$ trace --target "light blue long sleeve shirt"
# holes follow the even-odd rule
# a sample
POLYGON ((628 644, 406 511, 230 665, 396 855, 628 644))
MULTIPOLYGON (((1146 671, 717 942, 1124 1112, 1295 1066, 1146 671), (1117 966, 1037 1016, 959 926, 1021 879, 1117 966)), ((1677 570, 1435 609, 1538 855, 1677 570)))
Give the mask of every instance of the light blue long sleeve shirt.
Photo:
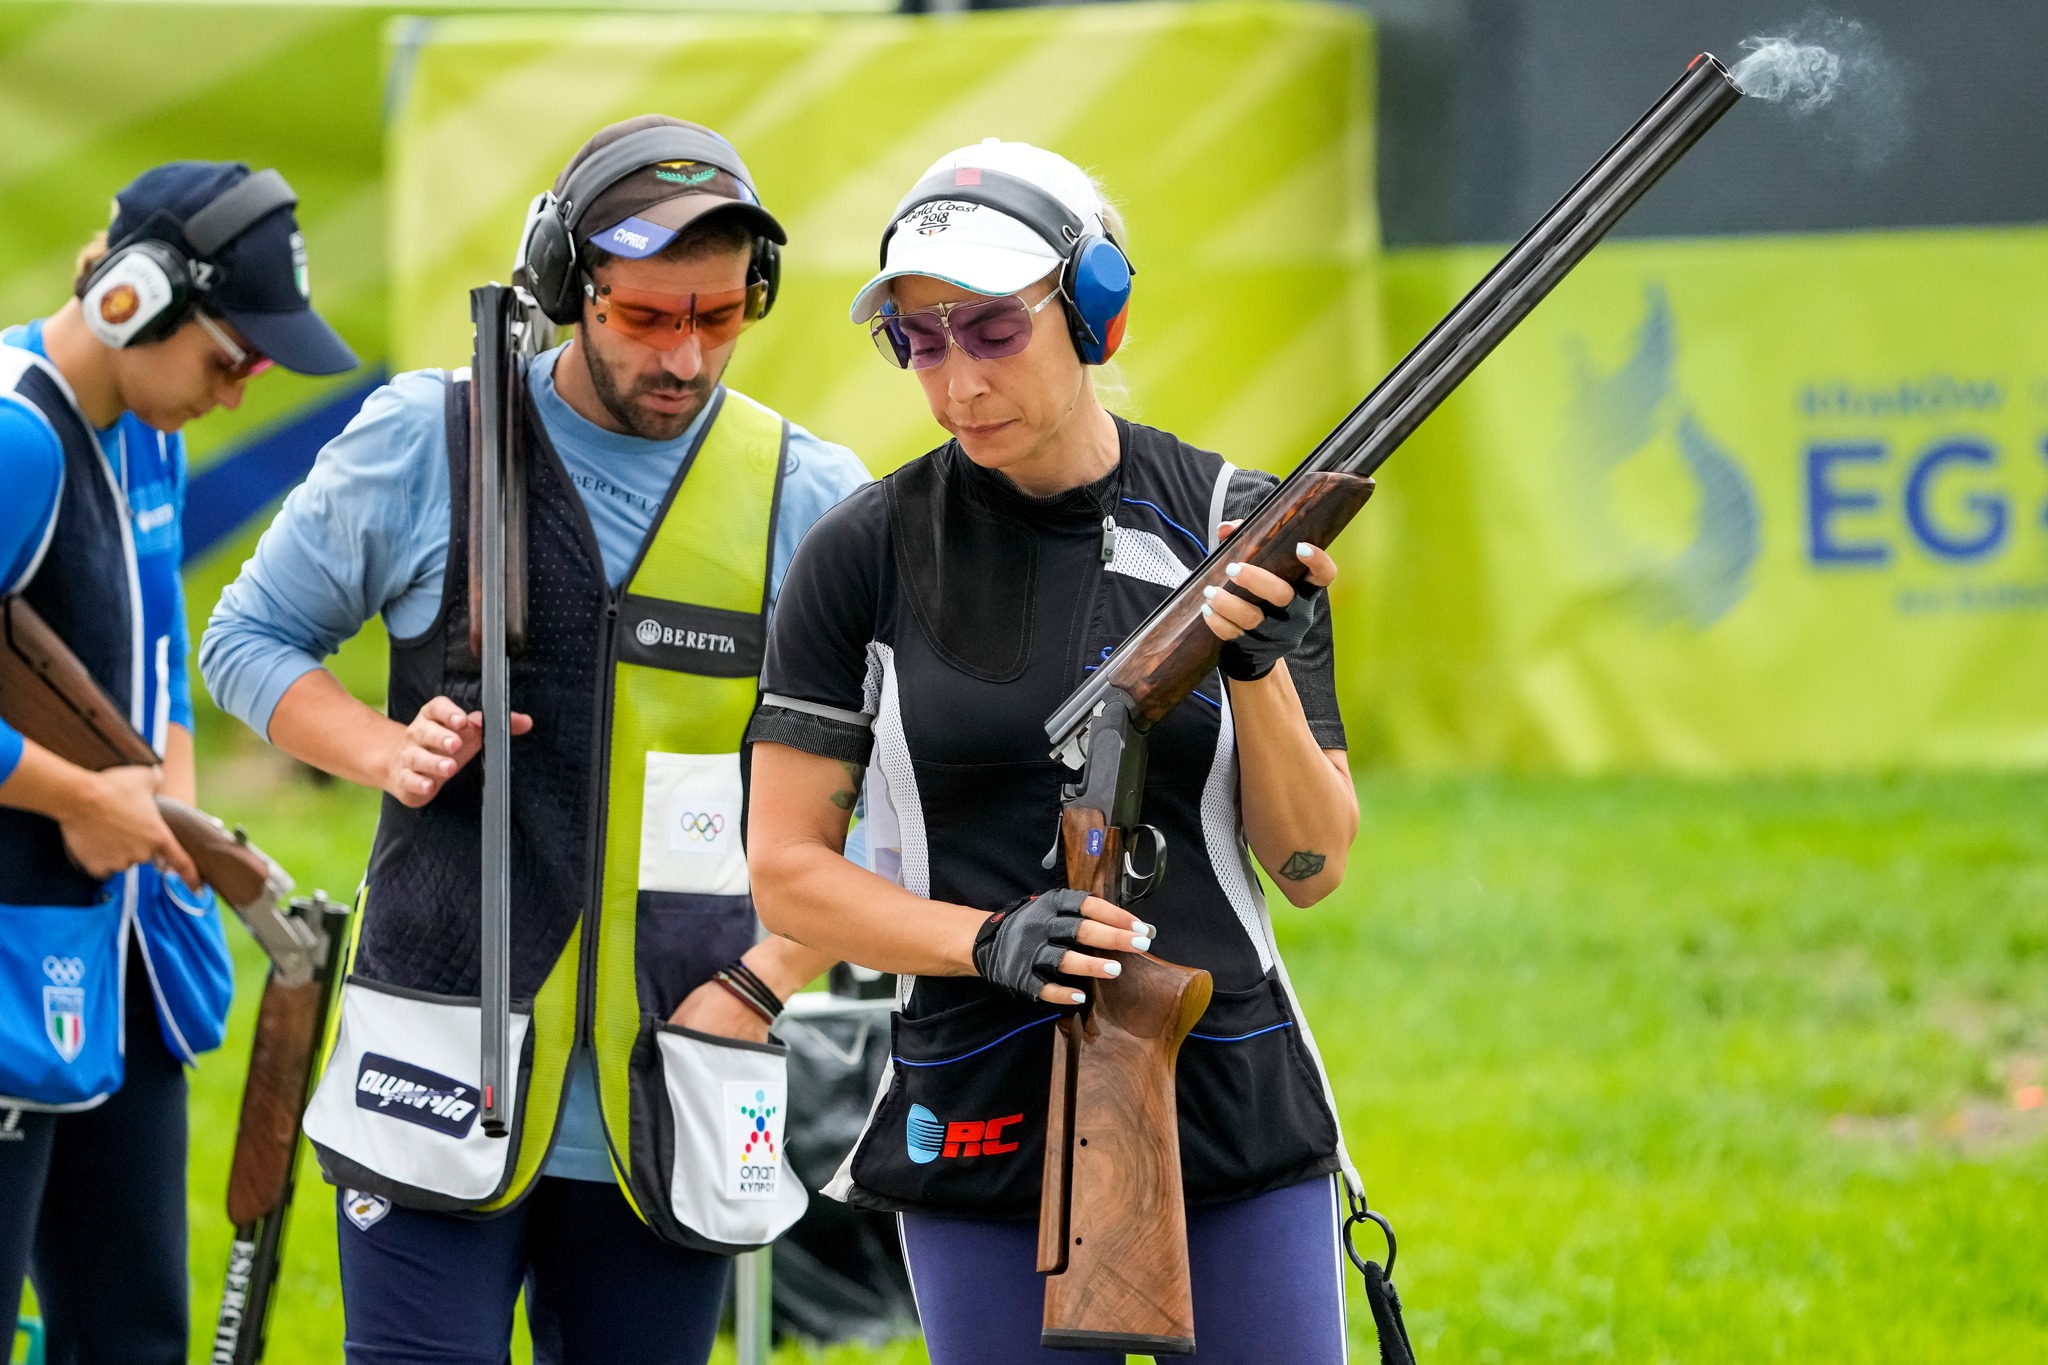
MULTIPOLYGON (((294 681, 320 664, 377 614, 395 639, 417 635, 433 623, 442 594, 450 515, 445 417, 445 371, 402 373, 368 397, 356 419, 322 450, 308 478, 291 493, 250 559, 216 605, 200 645, 200 670, 214 702, 265 736, 277 701, 294 681)), ((628 572, 675 472, 703 429, 703 415, 674 441, 654 442, 606 431, 578 414, 558 395, 551 375, 558 350, 530 362, 529 383, 550 438, 592 521, 609 582, 616 588, 628 572)), ((771 603, 798 544, 817 517, 871 477, 852 451, 792 427, 769 587, 771 603)))
MULTIPOLYGON (((438 370, 403 373, 372 394, 351 424, 322 450, 308 478, 294 490, 213 612, 199 648, 200 671, 215 702, 266 737, 276 704, 293 682, 319 666, 373 616, 380 615, 393 638, 415 636, 430 627, 441 605, 451 514, 445 416, 446 373, 438 370)), ((608 580, 615 589, 629 572, 678 467, 703 430, 703 415, 674 441, 652 442, 607 431, 577 414, 556 392, 552 373, 559 350, 531 361, 527 377, 546 430, 592 521, 608 580)), ((820 515, 871 478, 854 453, 793 426, 787 453, 769 585, 771 605, 801 539, 820 515)), ((544 1170, 546 1175, 598 1181, 613 1179, 597 1107, 594 1069, 587 1052, 578 1052, 556 1141, 544 1170)))

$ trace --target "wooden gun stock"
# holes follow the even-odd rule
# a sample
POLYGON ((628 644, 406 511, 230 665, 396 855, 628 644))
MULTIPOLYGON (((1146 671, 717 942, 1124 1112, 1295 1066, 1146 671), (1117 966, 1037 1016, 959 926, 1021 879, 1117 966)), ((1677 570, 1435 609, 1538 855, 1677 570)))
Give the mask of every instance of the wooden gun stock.
POLYGON ((281 917, 304 938, 309 966, 304 980, 287 980, 281 967, 272 967, 260 1006, 245 1084, 226 1201, 234 1232, 211 1349, 209 1365, 258 1365, 265 1353, 268 1319, 275 1298, 292 1201, 302 1120, 327 1024, 339 992, 348 910, 317 891, 313 899, 295 901, 281 917))
POLYGON ((227 1210, 231 1222, 240 1228, 280 1209, 287 1190, 322 1020, 322 1002, 328 984, 317 977, 296 985, 285 985, 274 974, 266 983, 255 1028, 229 1180, 227 1210))
MULTIPOLYGON (((1168 963, 1148 953, 1104 952, 1124 966, 1120 978, 1094 984, 1092 1005, 1056 1025, 1037 1267, 1047 1276, 1041 1342, 1045 1347, 1185 1355, 1194 1349, 1193 1310, 1178 1143, 1174 1069, 1181 1043, 1208 1006, 1213 986, 1208 972, 1168 963)), ((1121 838, 1100 811, 1075 806, 1063 814, 1062 833, 1070 885, 1114 900, 1123 853, 1121 838)))
MULTIPOLYGON (((31 739, 65 760, 94 771, 125 765, 155 766, 161 761, 149 744, 135 731, 56 632, 18 595, 0 600, 0 717, 31 739)), ((155 803, 165 823, 196 864, 203 879, 240 916, 286 976, 295 982, 311 975, 304 938, 279 910, 292 885, 291 879, 245 837, 205 813, 172 798, 159 796, 155 803)))

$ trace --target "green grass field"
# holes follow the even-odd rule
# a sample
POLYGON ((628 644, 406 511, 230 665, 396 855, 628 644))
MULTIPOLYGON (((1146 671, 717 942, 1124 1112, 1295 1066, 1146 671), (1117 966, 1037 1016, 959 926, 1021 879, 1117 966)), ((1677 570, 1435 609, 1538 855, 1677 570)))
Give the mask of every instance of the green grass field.
MULTIPOLYGON (((2048 1106, 2024 1108, 2048 1050, 2048 778, 1960 777, 1740 782, 1365 779, 1366 826, 1344 891, 1311 911, 1282 913, 1282 941, 1328 1058, 1373 1195, 1403 1233, 1399 1279, 1425 1363, 1516 1361, 2000 1361, 2048 1358, 2048 1106)), ((310 886, 349 889, 359 874, 374 808, 361 794, 312 785, 238 745, 220 749, 203 786, 222 814, 242 820, 310 886)), ((233 1035, 194 1082, 194 1325, 209 1323, 228 1236, 219 1210, 257 979, 251 953, 233 1035)), ((331 1193, 307 1167, 272 1360, 339 1359, 331 1193)), ((924 1360, 912 1343, 894 1351, 834 1350, 832 1362, 924 1360)), ((1373 1358, 1363 1309, 1352 1318, 1361 1358, 1373 1358)))

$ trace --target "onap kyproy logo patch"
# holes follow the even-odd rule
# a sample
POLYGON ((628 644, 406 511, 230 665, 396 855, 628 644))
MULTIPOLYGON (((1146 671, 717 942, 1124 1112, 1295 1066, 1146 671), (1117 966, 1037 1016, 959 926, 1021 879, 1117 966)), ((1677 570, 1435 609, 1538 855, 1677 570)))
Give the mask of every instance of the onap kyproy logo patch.
POLYGON ((361 1057, 355 1095, 357 1107, 421 1126, 459 1140, 468 1136, 476 1120, 478 1093, 475 1087, 404 1061, 367 1051, 361 1057))
POLYGON ((780 1081, 730 1082, 723 1085, 723 1106, 726 1114, 725 1195, 732 1199, 773 1199, 777 1196, 782 1168, 783 1118, 786 1112, 786 1085, 780 1081))
POLYGON ((75 957, 57 957, 53 955, 43 958, 42 969, 51 983, 43 988, 43 1006, 46 1037, 62 1060, 68 1065, 81 1053, 85 1038, 85 994, 82 984, 85 968, 82 959, 75 957))

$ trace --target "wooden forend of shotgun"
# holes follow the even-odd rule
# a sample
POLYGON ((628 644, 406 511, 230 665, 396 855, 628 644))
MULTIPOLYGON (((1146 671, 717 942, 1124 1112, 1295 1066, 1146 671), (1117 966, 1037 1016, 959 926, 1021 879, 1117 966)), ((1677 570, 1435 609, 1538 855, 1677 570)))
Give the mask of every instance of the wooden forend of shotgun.
MULTIPOLYGON (((1145 641, 1107 680, 1131 697, 1142 725, 1157 723, 1190 693, 1219 661, 1222 645, 1201 616, 1201 586, 1215 586, 1248 598, 1252 596, 1223 573, 1224 563, 1219 559, 1212 573, 1177 591, 1164 616, 1145 641)), ((1329 472, 1312 475, 1297 489, 1284 489, 1225 542, 1232 552, 1227 559, 1256 563, 1295 586, 1308 572, 1294 547, 1304 541, 1326 549, 1363 508, 1375 489, 1371 478, 1329 472)))

